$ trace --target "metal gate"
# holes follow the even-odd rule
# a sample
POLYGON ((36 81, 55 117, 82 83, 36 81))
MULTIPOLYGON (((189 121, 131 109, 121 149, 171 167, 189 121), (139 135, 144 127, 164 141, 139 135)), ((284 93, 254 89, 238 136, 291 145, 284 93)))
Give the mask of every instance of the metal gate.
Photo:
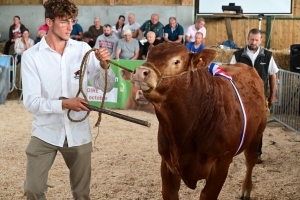
POLYGON ((294 131, 300 134, 300 74, 280 69, 276 76, 278 77, 277 84, 278 90, 276 96, 279 102, 274 103, 271 109, 272 113, 272 120, 268 121, 268 122, 276 121, 280 123, 294 131))

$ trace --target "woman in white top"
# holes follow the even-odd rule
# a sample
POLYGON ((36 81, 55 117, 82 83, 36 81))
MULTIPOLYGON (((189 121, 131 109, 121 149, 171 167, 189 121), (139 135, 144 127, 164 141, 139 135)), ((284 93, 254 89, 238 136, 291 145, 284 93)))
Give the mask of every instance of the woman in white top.
POLYGON ((125 24, 125 17, 124 15, 120 15, 118 19, 118 23, 117 21, 116 25, 112 26, 112 29, 116 36, 118 36, 118 38, 121 38, 121 34, 124 26, 125 24))
POLYGON ((21 61, 21 55, 28 49, 34 45, 34 41, 30 38, 29 37, 29 30, 27 28, 23 28, 25 29, 21 30, 22 34, 22 37, 15 40, 14 50, 15 52, 14 56, 15 58, 17 54, 17 66, 21 61))

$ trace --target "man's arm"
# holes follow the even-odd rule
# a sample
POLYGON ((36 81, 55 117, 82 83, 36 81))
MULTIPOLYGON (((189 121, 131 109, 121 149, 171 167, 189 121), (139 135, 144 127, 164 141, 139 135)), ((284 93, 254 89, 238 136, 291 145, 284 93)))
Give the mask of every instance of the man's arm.
POLYGON ((135 52, 134 56, 129 60, 137 60, 137 59, 139 55, 139 50, 135 51, 135 52))
POLYGON ((117 49, 116 52, 116 59, 119 60, 120 58, 120 54, 121 50, 119 49, 117 49))
POLYGON ((181 43, 182 41, 183 36, 181 35, 179 35, 177 40, 173 42, 181 43))
POLYGON ((185 35, 185 42, 187 43, 191 42, 190 37, 191 36, 185 35))
POLYGON ((276 74, 271 74, 273 75, 269 75, 269 81, 270 89, 270 93, 268 99, 268 106, 271 107, 276 100, 276 96, 275 98, 276 92, 276 74))

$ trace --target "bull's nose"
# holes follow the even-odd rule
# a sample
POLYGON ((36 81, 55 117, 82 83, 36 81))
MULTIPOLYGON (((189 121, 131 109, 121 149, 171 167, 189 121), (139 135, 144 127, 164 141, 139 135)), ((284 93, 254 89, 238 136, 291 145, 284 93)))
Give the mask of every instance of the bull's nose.
POLYGON ((134 69, 133 74, 140 76, 142 78, 144 78, 148 76, 150 72, 150 70, 148 69, 137 67, 139 68, 134 69))

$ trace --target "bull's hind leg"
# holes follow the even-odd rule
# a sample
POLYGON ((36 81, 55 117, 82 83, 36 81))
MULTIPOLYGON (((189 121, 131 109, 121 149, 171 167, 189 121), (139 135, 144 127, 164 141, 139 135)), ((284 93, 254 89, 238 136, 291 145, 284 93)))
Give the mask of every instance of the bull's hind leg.
POLYGON ((265 128, 265 124, 266 123, 262 122, 255 136, 253 137, 255 137, 252 142, 247 149, 244 150, 245 159, 246 169, 246 173, 245 177, 243 181, 242 187, 240 195, 240 199, 246 200, 250 199, 250 195, 252 188, 252 174, 253 168, 255 165, 258 157, 257 152, 258 147, 260 142, 260 139, 265 128))
POLYGON ((166 163, 162 159, 161 164, 161 169, 162 187, 162 195, 164 200, 177 200, 179 199, 178 192, 179 192, 181 179, 171 172, 166 163))

